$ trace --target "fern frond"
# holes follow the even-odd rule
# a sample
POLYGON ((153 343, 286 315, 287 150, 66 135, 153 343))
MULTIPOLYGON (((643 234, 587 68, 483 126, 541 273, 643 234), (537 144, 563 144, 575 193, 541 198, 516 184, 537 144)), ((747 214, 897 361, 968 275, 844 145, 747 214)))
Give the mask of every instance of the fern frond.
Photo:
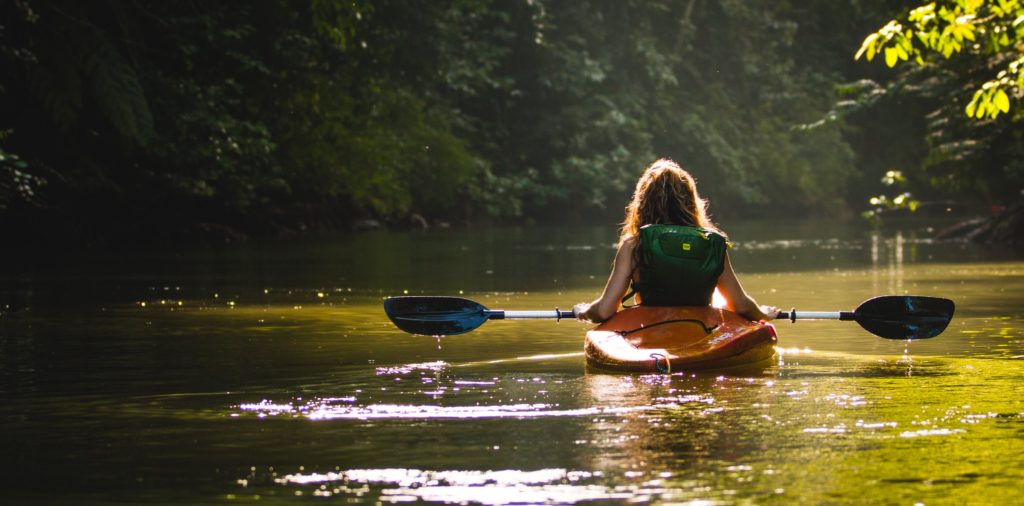
POLYGON ((142 86, 135 70, 104 36, 98 33, 95 39, 95 46, 88 59, 86 66, 91 83, 93 97, 99 110, 114 127, 123 139, 133 141, 144 146, 154 133, 153 118, 142 86))

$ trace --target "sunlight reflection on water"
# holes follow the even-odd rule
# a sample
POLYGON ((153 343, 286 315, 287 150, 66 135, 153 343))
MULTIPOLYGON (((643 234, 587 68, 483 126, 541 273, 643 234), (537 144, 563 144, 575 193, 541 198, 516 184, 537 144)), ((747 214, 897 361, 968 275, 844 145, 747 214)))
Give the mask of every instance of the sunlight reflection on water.
POLYGON ((396 405, 390 404, 375 404, 363 406, 351 406, 337 405, 330 398, 299 405, 277 404, 267 401, 239 405, 238 409, 244 412, 252 412, 261 417, 288 414, 305 417, 312 420, 357 419, 362 420, 377 419, 455 419, 568 417, 617 414, 644 411, 657 408, 657 406, 609 407, 595 407, 575 409, 557 409, 557 406, 548 404, 522 404, 479 406, 396 405))
POLYGON ((586 482, 602 476, 602 472, 570 471, 562 469, 542 469, 533 471, 507 470, 465 471, 435 471, 399 468, 395 469, 355 469, 339 472, 303 474, 289 474, 275 480, 280 485, 320 485, 311 495, 325 497, 350 491, 354 485, 372 485, 381 487, 379 501, 393 503, 423 501, 463 504, 508 504, 510 500, 518 504, 568 504, 584 501, 637 499, 637 494, 656 494, 664 491, 657 489, 646 490, 636 486, 609 487, 586 482))

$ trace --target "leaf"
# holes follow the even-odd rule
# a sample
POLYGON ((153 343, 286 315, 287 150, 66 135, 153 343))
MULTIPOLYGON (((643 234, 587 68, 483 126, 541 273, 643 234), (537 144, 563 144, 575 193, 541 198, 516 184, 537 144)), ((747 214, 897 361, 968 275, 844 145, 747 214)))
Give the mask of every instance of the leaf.
POLYGON ((921 31, 917 31, 919 32, 915 32, 915 35, 920 42, 927 48, 933 47, 931 43, 931 39, 930 35, 921 31))
POLYGON ((866 52, 868 53, 867 58, 868 62, 872 60, 875 52, 874 45, 875 41, 879 36, 877 32, 871 34, 866 37, 858 51, 855 56, 855 60, 857 60, 866 52))
POLYGON ((900 44, 905 52, 909 53, 913 51, 913 43, 914 33, 912 30, 908 30, 905 35, 900 41, 900 44))
POLYGON ((971 41, 975 41, 974 29, 973 25, 967 24, 962 24, 958 30, 962 35, 962 37, 971 41))
POLYGON ((994 98, 993 103, 996 109, 1005 113, 1008 113, 1010 105, 1008 96, 1003 89, 999 89, 996 93, 994 98))
POLYGON ((951 40, 950 42, 945 45, 941 51, 943 55, 948 60, 954 51, 954 44, 951 40))
POLYGON ((888 67, 894 67, 897 62, 898 58, 898 54, 895 48, 887 47, 885 50, 885 62, 888 67))
POLYGON ((929 17, 934 15, 935 6, 934 2, 927 4, 923 5, 910 11, 909 16, 910 21, 922 21, 929 17))
POLYGON ((959 41, 963 41, 963 36, 958 25, 952 24, 946 28, 943 33, 944 36, 951 35, 954 40, 959 41))
POLYGON ((983 93, 982 90, 977 90, 974 94, 971 100, 965 109, 965 112, 968 117, 981 117, 976 115, 978 112, 979 102, 983 93))

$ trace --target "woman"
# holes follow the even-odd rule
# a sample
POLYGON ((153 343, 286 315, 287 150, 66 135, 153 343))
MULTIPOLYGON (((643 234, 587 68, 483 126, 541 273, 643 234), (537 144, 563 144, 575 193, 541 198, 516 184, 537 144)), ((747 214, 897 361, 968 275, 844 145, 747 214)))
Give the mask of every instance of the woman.
POLYGON ((627 207, 612 271, 602 295, 594 302, 578 304, 574 309, 578 319, 602 323, 617 312, 631 283, 642 304, 663 306, 686 305, 709 305, 715 288, 724 296, 726 308, 753 321, 768 321, 778 315, 778 308, 758 305, 743 289, 730 263, 725 235, 712 224, 706 213, 707 202, 699 196, 692 176, 671 160, 661 158, 648 167, 638 182, 632 200, 627 207))

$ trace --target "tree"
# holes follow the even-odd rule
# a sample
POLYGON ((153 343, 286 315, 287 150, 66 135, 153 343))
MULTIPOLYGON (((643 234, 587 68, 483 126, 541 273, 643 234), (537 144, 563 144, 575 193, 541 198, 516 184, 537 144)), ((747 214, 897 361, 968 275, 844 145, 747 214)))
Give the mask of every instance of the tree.
POLYGON ((893 67, 900 61, 914 60, 922 66, 927 65, 937 54, 947 59, 959 54, 965 54, 970 58, 982 61, 986 67, 999 70, 996 74, 977 88, 965 108, 966 115, 973 117, 994 119, 1010 110, 1010 96, 1019 96, 1024 88, 1024 0, 944 0, 923 5, 911 10, 905 21, 891 20, 879 30, 866 36, 854 59, 864 56, 870 62, 877 54, 883 54, 887 67, 893 67))
POLYGON ((618 217, 641 168, 659 156, 673 157, 695 173, 720 214, 848 210, 848 189, 860 172, 842 125, 809 131, 792 128, 817 116, 831 101, 827 84, 839 79, 836 32, 849 39, 849 17, 861 19, 889 0, 847 0, 851 11, 833 8, 834 0, 778 1, 622 0, 442 0, 412 3, 402 0, 276 0, 239 5, 123 0, 100 2, 13 0, 0 8, 0 209, 0 219, 13 221, 10 202, 47 202, 54 222, 75 231, 134 221, 133 232, 188 229, 206 223, 260 233, 342 226, 361 218, 401 221, 413 213, 440 220, 541 220, 555 215, 579 219, 618 217))
POLYGON ((893 82, 883 89, 875 88, 874 97, 895 94, 923 97, 933 104, 934 110, 927 115, 929 152, 921 168, 927 169, 933 183, 958 191, 962 200, 966 193, 982 196, 996 211, 1007 205, 1008 211, 996 215, 968 235, 973 238, 999 242, 1019 242, 1024 234, 1024 151, 1021 107, 1011 107, 1024 93, 1024 3, 1019 0, 944 0, 923 5, 911 10, 904 20, 893 20, 865 38, 854 58, 866 57, 869 61, 881 53, 890 69, 902 61, 916 60, 917 68, 904 68, 893 82))
POLYGON ((900 170, 911 180, 950 192, 951 197, 962 201, 981 200, 998 207, 1018 198, 1024 182, 1024 161, 1021 140, 1024 133, 1021 108, 1010 108, 1022 93, 1021 59, 1024 55, 1024 4, 1018 0, 946 0, 915 7, 903 18, 892 20, 865 38, 855 56, 870 59, 882 54, 888 67, 897 67, 894 76, 883 85, 867 79, 846 88, 851 98, 837 103, 831 116, 842 117, 863 110, 892 109, 923 116, 927 149, 920 162, 895 169, 900 170), (919 64, 897 66, 899 62, 912 60, 919 64))

